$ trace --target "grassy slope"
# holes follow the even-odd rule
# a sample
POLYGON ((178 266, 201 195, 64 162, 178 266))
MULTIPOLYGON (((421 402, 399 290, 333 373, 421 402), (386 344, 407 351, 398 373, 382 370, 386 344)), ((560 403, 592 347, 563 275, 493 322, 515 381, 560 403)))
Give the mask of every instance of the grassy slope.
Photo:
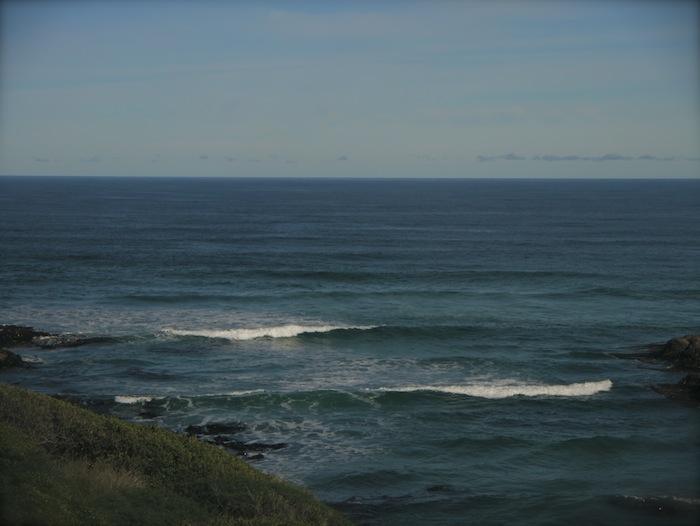
POLYGON ((307 491, 260 472, 221 449, 163 429, 133 425, 112 417, 105 417, 56 399, 9 385, 0 384, 0 524, 216 524, 227 525, 348 524, 343 517, 317 500, 307 491))

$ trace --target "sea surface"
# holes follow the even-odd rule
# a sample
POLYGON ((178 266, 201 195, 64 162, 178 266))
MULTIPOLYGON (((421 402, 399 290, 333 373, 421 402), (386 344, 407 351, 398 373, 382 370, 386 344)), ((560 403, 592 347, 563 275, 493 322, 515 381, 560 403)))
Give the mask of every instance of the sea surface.
POLYGON ((466 524, 697 524, 700 516, 700 409, 664 399, 649 386, 678 381, 682 375, 655 364, 617 358, 614 353, 639 351, 645 345, 700 330, 700 180, 400 180, 0 177, 0 323, 28 324, 42 330, 111 337, 83 347, 47 350, 29 347, 17 351, 35 362, 32 368, 3 372, 0 379, 48 393, 65 395, 130 420, 181 430, 192 424, 239 421, 246 425, 238 440, 288 444, 253 463, 256 467, 302 484, 361 524, 383 525, 466 524))

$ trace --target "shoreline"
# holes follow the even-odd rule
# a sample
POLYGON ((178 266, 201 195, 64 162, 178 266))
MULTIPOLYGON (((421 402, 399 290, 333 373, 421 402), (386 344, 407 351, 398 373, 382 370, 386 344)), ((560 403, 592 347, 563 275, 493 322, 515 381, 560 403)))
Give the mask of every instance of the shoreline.
POLYGON ((342 525, 351 523, 341 513, 322 503, 307 490, 257 470, 244 461, 214 445, 191 436, 154 426, 145 426, 98 414, 68 402, 12 385, 0 383, 0 444, 2 521, 9 524, 28 523, 72 524, 81 522, 159 524, 309 524, 342 525))

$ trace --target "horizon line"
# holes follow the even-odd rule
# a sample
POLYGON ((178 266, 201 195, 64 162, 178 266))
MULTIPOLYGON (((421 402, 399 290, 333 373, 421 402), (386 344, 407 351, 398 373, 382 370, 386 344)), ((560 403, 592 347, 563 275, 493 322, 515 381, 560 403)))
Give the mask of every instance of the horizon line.
POLYGON ((694 177, 675 176, 655 177, 562 177, 558 176, 548 177, 514 176, 472 177, 467 176, 441 177, 434 177, 420 176, 416 177, 406 176, 311 176, 226 176, 162 175, 86 175, 64 174, 0 174, 0 178, 58 178, 109 179, 180 179, 219 180, 340 180, 348 181, 357 180, 421 180, 425 181, 450 180, 478 180, 482 181, 501 180, 529 180, 546 181, 550 180, 563 181, 600 181, 604 180, 613 181, 647 181, 686 180, 691 181, 700 180, 700 176, 694 177))

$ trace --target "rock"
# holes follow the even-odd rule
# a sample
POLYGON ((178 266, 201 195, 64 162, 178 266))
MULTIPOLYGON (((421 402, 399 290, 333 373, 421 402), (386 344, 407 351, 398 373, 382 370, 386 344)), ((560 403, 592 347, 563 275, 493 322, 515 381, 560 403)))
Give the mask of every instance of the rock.
POLYGON ((31 343, 34 338, 39 337, 50 336, 50 334, 45 332, 35 330, 31 327, 26 326, 8 325, 0 325, 0 347, 5 347, 14 346, 31 343))
POLYGON ((22 345, 31 345, 39 347, 43 349, 52 349, 64 347, 75 347, 90 344, 104 343, 114 341, 114 338, 106 337, 86 337, 81 335, 67 334, 54 334, 36 330, 28 326, 6 325, 0 325, 0 347, 8 347, 22 345))
POLYGON ((242 431, 246 429, 246 425, 240 422, 232 421, 234 422, 214 422, 203 425, 190 425, 184 430, 191 435, 211 435, 234 434, 242 431))
POLYGON ((250 451, 259 452, 263 452, 273 450, 278 450, 287 447, 288 444, 284 443, 277 443, 245 442, 237 440, 231 440, 223 436, 219 435, 207 440, 207 441, 231 450, 235 451, 244 456, 250 451))
POLYGON ((242 447, 244 451, 264 451, 277 450, 285 448, 289 445, 285 443, 265 443, 251 442, 249 443, 241 443, 241 447, 242 447))
POLYGON ((698 375, 688 374, 681 381, 676 384, 659 384, 651 387, 657 392, 671 399, 684 402, 689 402, 691 403, 700 402, 700 376, 698 375))
POLYGON ((19 355, 16 354, 4 349, 0 349, 0 369, 26 365, 19 355))
POLYGON ((96 344, 109 342, 114 340, 114 338, 106 337, 86 337, 78 335, 68 334, 57 335, 51 334, 45 334, 34 337, 30 343, 43 349, 50 349, 74 347, 91 344, 96 344))
POLYGON ((650 348, 650 356, 656 359, 664 360, 669 362, 676 368, 690 370, 700 370, 700 335, 687 335, 682 337, 672 339, 660 346, 654 346, 650 348))

